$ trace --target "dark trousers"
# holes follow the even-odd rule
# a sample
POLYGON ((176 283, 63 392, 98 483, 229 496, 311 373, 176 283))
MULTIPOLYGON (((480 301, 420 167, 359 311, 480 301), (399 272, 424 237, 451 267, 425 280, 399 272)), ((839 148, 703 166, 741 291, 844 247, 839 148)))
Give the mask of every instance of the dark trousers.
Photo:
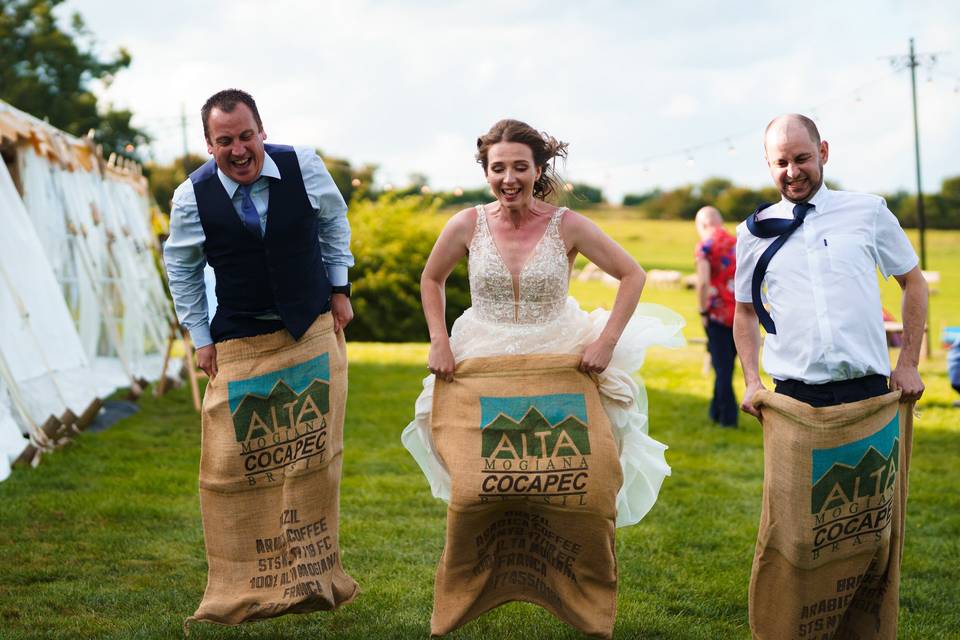
POLYGON ((737 423, 739 404, 733 390, 732 381, 736 352, 732 328, 709 319, 706 329, 708 347, 715 376, 714 390, 709 409, 709 416, 711 420, 725 426, 735 427, 737 423))
POLYGON ((886 376, 875 374, 859 378, 813 385, 794 380, 788 380, 776 381, 775 391, 788 396, 815 407, 823 407, 856 402, 888 393, 889 389, 886 376))

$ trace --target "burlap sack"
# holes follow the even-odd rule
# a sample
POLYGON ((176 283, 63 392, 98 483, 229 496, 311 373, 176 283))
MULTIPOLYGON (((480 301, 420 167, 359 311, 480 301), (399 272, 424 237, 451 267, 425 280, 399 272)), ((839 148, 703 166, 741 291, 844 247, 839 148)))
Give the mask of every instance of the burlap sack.
POLYGON ((437 381, 433 399, 432 434, 436 448, 451 476, 451 498, 448 507, 446 541, 437 572, 431 630, 435 636, 447 633, 500 604, 517 600, 535 603, 584 633, 610 638, 616 611, 615 502, 622 480, 617 448, 594 381, 576 369, 579 357, 541 355, 467 359, 457 366, 453 383, 437 381))
POLYGON ((219 374, 207 385, 203 403, 200 475, 200 499, 209 572, 204 597, 193 617, 187 619, 232 625, 281 615, 333 609, 354 599, 359 590, 355 581, 342 570, 338 541, 342 438, 347 387, 347 366, 343 333, 334 333, 330 314, 321 315, 299 342, 284 331, 217 344, 219 374))
POLYGON ((761 390, 754 401, 762 410, 765 460, 762 512, 749 592, 750 625, 755 638, 766 640, 859 640, 896 638, 901 558, 912 434, 912 404, 899 404, 899 391, 859 402, 817 409, 781 394, 761 390))

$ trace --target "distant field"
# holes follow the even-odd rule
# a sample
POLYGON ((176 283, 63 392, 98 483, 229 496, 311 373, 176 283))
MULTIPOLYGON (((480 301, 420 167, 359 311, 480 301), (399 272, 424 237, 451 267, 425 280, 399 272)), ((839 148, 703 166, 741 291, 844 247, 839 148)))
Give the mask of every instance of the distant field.
MULTIPOLYGON (((698 238, 692 221, 642 220, 628 216, 618 209, 603 209, 587 212, 601 228, 626 248, 645 269, 679 270, 685 275, 693 272, 693 250, 698 238)), ((938 231, 926 233, 927 257, 927 269, 940 272, 940 282, 930 300, 930 324, 936 349, 938 336, 944 326, 960 325, 960 231, 938 231)), ((650 285, 643 294, 642 300, 667 305, 686 317, 689 324, 697 319, 694 293, 680 288, 658 288, 650 285)), ((597 282, 574 282, 572 292, 585 307, 600 306, 609 307, 615 293, 615 288, 597 282)), ((899 321, 902 317, 900 306, 900 290, 895 280, 891 278, 887 281, 880 279, 883 304, 899 321)), ((908 235, 919 254, 916 230, 909 230, 908 235)), ((736 225, 729 224, 728 229, 733 233, 736 225)))

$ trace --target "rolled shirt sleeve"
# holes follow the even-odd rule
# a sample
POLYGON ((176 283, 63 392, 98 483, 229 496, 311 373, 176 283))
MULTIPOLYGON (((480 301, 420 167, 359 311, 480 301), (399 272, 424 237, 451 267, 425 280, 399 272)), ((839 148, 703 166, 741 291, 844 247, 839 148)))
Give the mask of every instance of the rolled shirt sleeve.
POLYGON ((164 246, 164 261, 177 316, 182 325, 188 329, 195 347, 200 348, 213 343, 210 331, 207 300, 203 272, 206 261, 204 250, 205 236, 201 225, 192 183, 188 179, 178 187, 174 194, 170 222, 170 235, 164 246))
POLYGON ((348 283, 348 269, 354 265, 354 259, 350 250, 351 231, 347 217, 347 205, 322 160, 313 149, 306 147, 296 147, 303 180, 309 201, 317 213, 319 224, 318 234, 324 264, 329 281, 334 286, 342 286, 348 283))

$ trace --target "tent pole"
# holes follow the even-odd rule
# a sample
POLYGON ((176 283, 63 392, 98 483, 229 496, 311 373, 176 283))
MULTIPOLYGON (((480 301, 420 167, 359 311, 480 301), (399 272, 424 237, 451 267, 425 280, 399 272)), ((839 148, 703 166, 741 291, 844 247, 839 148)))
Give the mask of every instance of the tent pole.
POLYGON ((159 397, 165 393, 167 384, 167 372, 173 347, 177 334, 176 325, 171 323, 170 328, 170 334, 167 340, 166 348, 159 380, 154 388, 154 397, 159 397))
MULTIPOLYGON (((124 286, 124 282, 123 273, 119 267, 117 259, 113 251, 112 244, 113 240, 108 237, 107 248, 109 265, 115 275, 116 281, 120 284, 121 290, 125 289, 129 290, 130 287, 124 286)), ((147 316, 144 323, 148 328, 151 338, 158 347, 163 343, 162 335, 157 329, 147 316)), ((149 304, 138 294, 142 293, 138 287, 133 287, 134 296, 142 306, 143 309, 149 309, 149 304)))
POLYGON ((52 445, 30 415, 26 407, 26 403, 20 393, 19 388, 5 357, 0 350, 0 375, 8 387, 10 396, 17 410, 28 429, 30 437, 30 442, 39 449, 48 450, 52 449, 52 445))
POLYGON ((181 326, 181 333, 183 338, 185 350, 184 361, 184 365, 187 369, 189 381, 194 407, 197 412, 201 412, 201 403, 199 389, 198 379, 193 357, 194 350, 192 341, 187 330, 181 326))
POLYGON ((53 176, 52 183, 59 192, 61 202, 65 205, 64 214, 67 219, 67 228, 77 245, 82 264, 94 292, 101 304, 100 308, 107 330, 108 339, 112 343, 126 375, 131 381, 131 388, 138 386, 129 363, 126 358, 112 311, 112 304, 107 308, 109 304, 92 265, 93 261, 86 243, 80 241, 80 235, 86 235, 80 223, 72 219, 70 212, 75 204, 67 198, 60 180, 53 176))
POLYGON ((105 325, 107 329, 108 338, 112 343, 126 375, 131 381, 131 385, 135 384, 133 373, 125 356, 116 323, 116 319, 113 315, 113 309, 102 289, 91 264, 91 257, 87 255, 85 243, 80 242, 77 232, 71 222, 70 231, 81 250, 77 252, 81 258, 81 263, 85 270, 94 292, 101 304, 101 311, 105 325))

